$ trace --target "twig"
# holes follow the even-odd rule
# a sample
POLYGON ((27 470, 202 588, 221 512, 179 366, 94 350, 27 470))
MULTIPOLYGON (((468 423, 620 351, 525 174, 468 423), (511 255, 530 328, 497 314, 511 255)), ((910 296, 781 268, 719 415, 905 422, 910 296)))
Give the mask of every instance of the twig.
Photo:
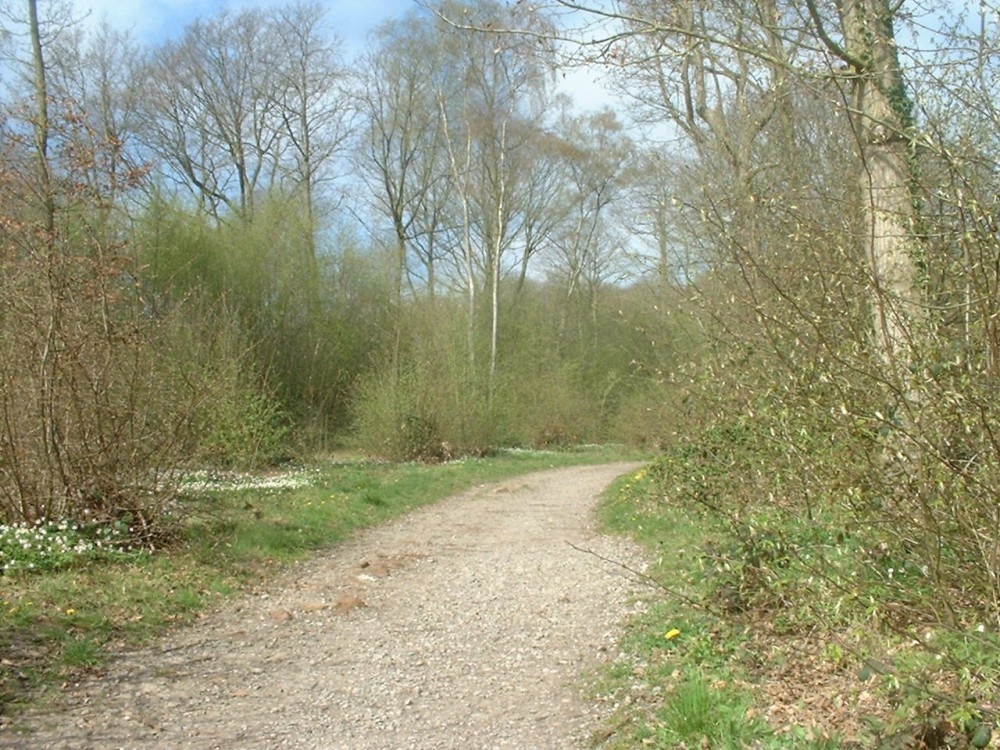
POLYGON ((641 582, 659 589, 693 606, 709 611, 704 602, 695 599, 674 588, 670 587, 651 575, 635 569, 620 561, 611 559, 592 550, 579 547, 571 542, 566 542, 570 547, 579 552, 591 555, 602 561, 616 566, 626 571, 641 582))

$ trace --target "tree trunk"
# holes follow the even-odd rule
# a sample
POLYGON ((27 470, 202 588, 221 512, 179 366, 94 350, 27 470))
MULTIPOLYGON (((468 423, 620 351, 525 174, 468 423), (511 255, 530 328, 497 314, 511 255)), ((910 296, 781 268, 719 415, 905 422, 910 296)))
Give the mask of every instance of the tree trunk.
POLYGON ((445 140, 446 150, 455 184, 459 186, 459 193, 462 212, 462 264, 465 278, 467 301, 466 337, 470 372, 474 372, 476 364, 475 346, 476 318, 476 288, 474 255, 472 245, 469 193, 467 189, 469 165, 471 160, 472 138, 471 130, 466 128, 464 150, 464 165, 459 164, 451 138, 448 113, 443 93, 439 92, 438 103, 445 140))
POLYGON ((50 166, 48 160, 49 126, 48 105, 48 90, 37 6, 37 0, 28 0, 29 22, 29 33, 32 53, 36 107, 34 130, 40 195, 43 213, 43 225, 50 242, 55 228, 55 203, 51 185, 50 166))
POLYGON ((918 402, 913 374, 915 361, 914 342, 924 314, 921 297, 916 241, 912 232, 917 216, 909 186, 912 176, 909 146, 911 107, 904 85, 893 32, 893 13, 888 0, 842 0, 839 7, 845 43, 841 56, 851 66, 854 95, 854 113, 862 160, 861 188, 865 207, 865 247, 867 251, 871 277, 874 344, 892 382, 907 409, 918 402))
POLYGON ((912 397, 913 342, 922 313, 917 269, 914 257, 915 246, 908 227, 914 210, 906 181, 909 171, 904 144, 869 141, 866 146, 863 186, 867 199, 866 226, 873 291, 872 303, 874 338, 877 350, 900 392, 912 397))
POLYGON ((507 209, 506 181, 507 117, 501 125, 499 155, 495 201, 496 219, 495 232, 490 250, 491 256, 491 323, 488 403, 492 404, 498 367, 499 319, 499 294, 501 271, 501 259, 504 237, 506 233, 505 216, 507 209))

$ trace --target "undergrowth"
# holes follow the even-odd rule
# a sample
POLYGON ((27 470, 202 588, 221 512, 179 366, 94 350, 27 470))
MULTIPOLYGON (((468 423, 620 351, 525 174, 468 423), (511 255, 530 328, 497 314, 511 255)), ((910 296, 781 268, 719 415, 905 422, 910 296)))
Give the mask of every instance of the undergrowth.
POLYGON ((39 521, 33 524, 0 525, 0 575, 22 572, 46 572, 84 563, 125 559, 136 553, 131 547, 133 535, 125 522, 116 522, 111 525, 83 525, 65 520, 55 523, 46 523, 39 521))
POLYGON ((724 587, 713 580, 712 550, 725 538, 724 527, 708 514, 662 502, 656 491, 658 470, 655 464, 623 479, 611 492, 601 511, 607 529, 636 536, 654 555, 648 575, 655 586, 649 590, 650 604, 644 613, 630 622, 621 646, 624 657, 613 664, 599 682, 598 689, 618 707, 602 739, 602 746, 617 750, 636 747, 671 748, 825 748, 837 745, 815 728, 797 725, 779 728, 769 725, 743 651, 751 635, 752 624, 730 616, 713 599, 724 587))
MULTIPOLYGON (((1000 689, 1000 640, 977 602, 968 607, 957 597, 946 605, 953 617, 940 618, 942 589, 929 564, 875 524, 861 524, 856 502, 860 490, 831 488, 796 486, 751 420, 739 420, 668 450, 650 466, 625 479, 604 506, 604 519, 610 529, 634 535, 656 552, 650 578, 659 585, 648 613, 631 624, 624 649, 629 661, 611 671, 605 689, 620 705, 609 748, 639 747, 963 748, 988 746, 996 722, 1000 689), (802 502, 803 492, 812 492, 809 504, 802 502)), ((813 461, 829 460, 814 444, 813 461)))

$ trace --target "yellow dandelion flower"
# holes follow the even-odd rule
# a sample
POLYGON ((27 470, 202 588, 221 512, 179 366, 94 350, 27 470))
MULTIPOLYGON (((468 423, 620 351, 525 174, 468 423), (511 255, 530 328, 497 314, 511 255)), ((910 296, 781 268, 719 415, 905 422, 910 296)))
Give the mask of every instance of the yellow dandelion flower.
POLYGON ((681 630, 675 628, 668 630, 664 635, 665 640, 671 640, 677 637, 681 634, 681 630))

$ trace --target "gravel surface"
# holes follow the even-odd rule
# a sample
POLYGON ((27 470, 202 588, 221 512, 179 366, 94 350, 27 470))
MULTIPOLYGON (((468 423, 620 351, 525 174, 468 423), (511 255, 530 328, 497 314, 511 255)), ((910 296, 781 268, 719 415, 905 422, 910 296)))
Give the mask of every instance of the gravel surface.
POLYGON ((0 731, 1 748, 298 748, 403 750, 444 748, 548 750, 590 747, 589 738, 611 707, 588 701, 583 691, 589 671, 613 656, 622 621, 631 613, 639 586, 616 561, 635 569, 644 567, 640 550, 627 540, 597 533, 592 513, 597 497, 613 478, 637 467, 633 463, 551 470, 477 488, 372 530, 297 568, 263 594, 245 596, 147 649, 118 658, 101 676, 67 687, 53 706, 19 718, 17 726, 0 731))

